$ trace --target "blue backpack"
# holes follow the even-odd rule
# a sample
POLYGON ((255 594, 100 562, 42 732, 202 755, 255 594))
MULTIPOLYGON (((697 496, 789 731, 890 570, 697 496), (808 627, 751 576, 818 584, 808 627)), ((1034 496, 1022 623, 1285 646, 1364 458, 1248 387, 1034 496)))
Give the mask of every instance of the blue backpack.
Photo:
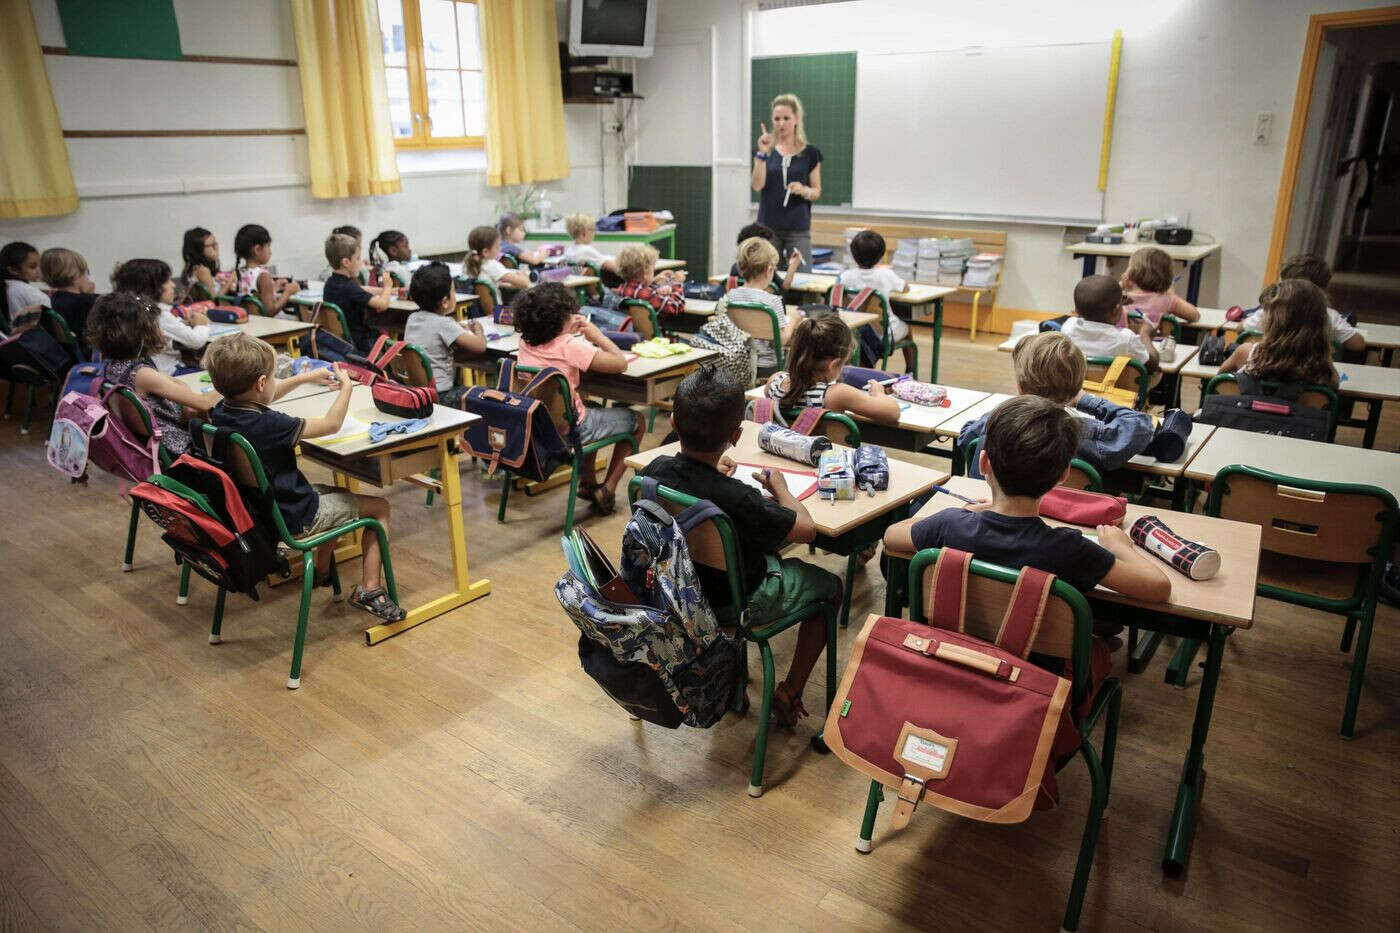
POLYGON ((488 475, 503 467, 513 474, 534 481, 545 480, 571 453, 580 454, 576 437, 566 442, 548 407, 536 396, 560 370, 550 367, 543 369, 518 391, 512 390, 515 361, 506 357, 501 363, 497 387, 472 386, 465 394, 463 404, 465 410, 480 417, 467 427, 464 437, 466 452, 488 463, 488 475))
POLYGON ((616 571, 581 528, 562 539, 569 568, 555 586, 556 598, 580 631, 579 652, 582 667, 616 703, 638 718, 670 728, 686 725, 707 729, 732 708, 745 679, 741 639, 725 633, 704 594, 686 543, 686 534, 701 523, 723 513, 711 503, 703 500, 672 517, 656 499, 656 481, 646 479, 623 536, 621 572, 616 571))

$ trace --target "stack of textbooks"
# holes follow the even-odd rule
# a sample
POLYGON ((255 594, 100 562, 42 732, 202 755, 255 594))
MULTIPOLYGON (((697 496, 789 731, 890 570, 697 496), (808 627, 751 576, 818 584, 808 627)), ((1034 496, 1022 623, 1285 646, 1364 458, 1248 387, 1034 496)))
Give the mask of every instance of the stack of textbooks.
POLYGON ((996 284, 1000 271, 1003 255, 996 253, 979 253, 968 260, 967 266, 962 278, 961 284, 972 287, 986 288, 996 284))

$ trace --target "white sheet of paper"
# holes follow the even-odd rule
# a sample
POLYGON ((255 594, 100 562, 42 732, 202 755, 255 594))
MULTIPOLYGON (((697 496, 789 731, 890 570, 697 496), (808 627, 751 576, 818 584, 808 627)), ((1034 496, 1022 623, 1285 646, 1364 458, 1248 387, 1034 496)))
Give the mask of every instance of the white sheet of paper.
POLYGON ((366 422, 347 415, 340 430, 333 434, 324 436, 317 439, 323 442, 328 442, 358 434, 368 432, 370 425, 366 422))
MULTIPOLYGON (((763 486, 758 477, 763 468, 738 464, 733 477, 757 489, 767 498, 772 498, 771 493, 763 486)), ((790 492, 792 488, 788 476, 783 472, 775 470, 774 474, 782 479, 790 492)))

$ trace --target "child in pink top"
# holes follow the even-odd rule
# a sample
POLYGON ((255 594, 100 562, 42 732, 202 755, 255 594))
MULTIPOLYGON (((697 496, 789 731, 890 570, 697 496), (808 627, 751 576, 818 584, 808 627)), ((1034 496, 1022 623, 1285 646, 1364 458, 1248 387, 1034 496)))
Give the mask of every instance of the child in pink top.
POLYGON ((616 490, 624 471, 626 457, 637 447, 645 427, 641 415, 629 408, 586 407, 578 391, 581 372, 620 373, 627 369, 628 358, 603 332, 580 315, 574 293, 559 283, 541 283, 524 292, 513 303, 513 322, 520 335, 519 364, 532 367, 556 367, 568 381, 576 410, 575 437, 584 450, 579 495, 591 502, 601 515, 614 511, 616 490), (586 449, 591 445, 622 435, 630 436, 617 442, 603 483, 596 481, 596 450, 586 449))
POLYGON ((1136 311, 1156 329, 1165 315, 1170 314, 1184 322, 1195 322, 1201 317, 1195 306, 1176 295, 1173 290, 1172 261, 1166 252, 1154 246, 1147 246, 1135 251, 1130 257, 1127 269, 1120 281, 1123 292, 1123 313, 1118 326, 1127 327, 1127 312, 1136 311))

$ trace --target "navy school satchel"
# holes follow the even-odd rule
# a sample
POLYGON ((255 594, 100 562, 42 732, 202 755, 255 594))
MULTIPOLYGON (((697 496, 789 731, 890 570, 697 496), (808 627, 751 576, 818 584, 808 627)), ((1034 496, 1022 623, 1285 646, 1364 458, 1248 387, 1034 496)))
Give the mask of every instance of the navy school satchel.
POLYGON ((568 457, 571 451, 578 453, 576 437, 563 438, 548 408, 537 395, 560 370, 551 367, 543 369, 519 392, 511 390, 515 363, 508 358, 501 362, 498 384, 495 388, 475 386, 468 389, 463 402, 465 410, 481 417, 467 427, 464 437, 466 450, 471 455, 487 462, 489 475, 503 467, 513 474, 534 481, 541 481, 551 475, 556 467, 568 457))

